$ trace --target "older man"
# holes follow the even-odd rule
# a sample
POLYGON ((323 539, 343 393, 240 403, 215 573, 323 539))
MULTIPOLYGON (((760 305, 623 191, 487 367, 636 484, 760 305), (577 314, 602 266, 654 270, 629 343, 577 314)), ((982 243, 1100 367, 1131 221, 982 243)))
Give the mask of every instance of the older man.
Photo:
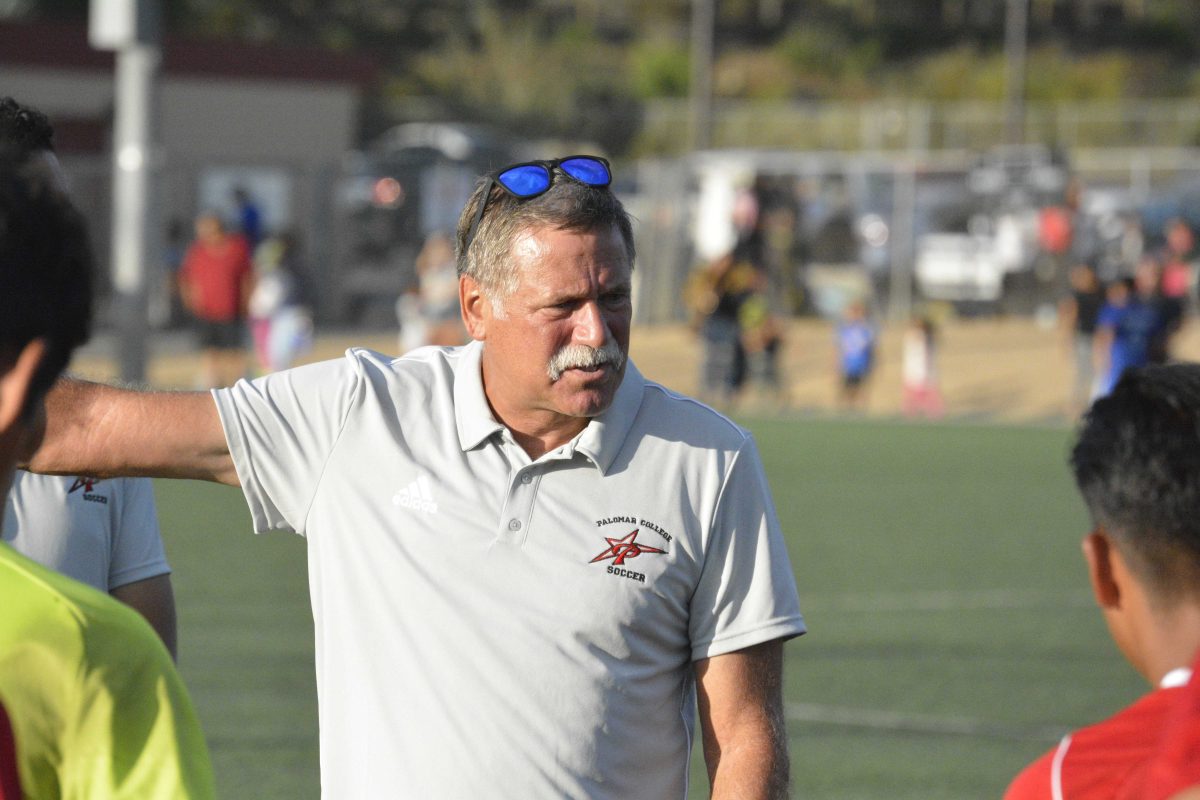
POLYGON ((746 432, 702 405, 648 381, 628 362, 634 249, 630 219, 611 191, 607 161, 586 156, 508 167, 481 183, 462 213, 457 236, 463 320, 475 341, 464 348, 427 348, 396 360, 353 348, 343 360, 294 369, 207 394, 143 394, 72 381, 53 392, 46 443, 33 465, 40 470, 194 477, 241 485, 258 531, 283 528, 307 537, 316 632, 324 792, 327 797, 514 797, 665 798, 685 796, 693 717, 698 707, 714 796, 783 797, 787 787, 787 754, 780 695, 781 643, 804 631, 787 556, 754 443, 746 432))

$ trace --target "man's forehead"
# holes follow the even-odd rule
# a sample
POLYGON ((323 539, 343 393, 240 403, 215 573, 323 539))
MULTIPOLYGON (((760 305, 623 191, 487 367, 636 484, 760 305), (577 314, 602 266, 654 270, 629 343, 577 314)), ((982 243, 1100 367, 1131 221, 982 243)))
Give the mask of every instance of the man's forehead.
POLYGON ((614 225, 607 228, 603 226, 579 230, 552 226, 530 227, 518 232, 514 237, 509 252, 515 264, 535 266, 548 258, 574 257, 583 260, 594 260, 605 266, 629 266, 627 249, 618 228, 614 225))

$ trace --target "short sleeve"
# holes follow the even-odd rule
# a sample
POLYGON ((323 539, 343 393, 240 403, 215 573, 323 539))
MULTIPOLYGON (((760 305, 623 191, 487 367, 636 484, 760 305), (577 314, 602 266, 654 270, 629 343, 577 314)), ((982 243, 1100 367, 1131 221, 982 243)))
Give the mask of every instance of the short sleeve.
POLYGON ((793 573, 764 472, 753 439, 749 437, 735 455, 719 497, 706 544, 700 579, 691 601, 689 629, 693 660, 723 654, 775 639, 795 637, 805 632, 793 573))
POLYGON ((165 553, 158 522, 152 482, 145 477, 113 480, 113 527, 108 587, 110 591, 125 585, 171 572, 165 553))
POLYGON ((305 534, 305 520, 326 464, 364 382, 362 367, 350 350, 344 359, 328 361, 274 373, 252 381, 238 381, 233 387, 212 391, 227 441, 251 514, 255 531, 284 530, 305 534))

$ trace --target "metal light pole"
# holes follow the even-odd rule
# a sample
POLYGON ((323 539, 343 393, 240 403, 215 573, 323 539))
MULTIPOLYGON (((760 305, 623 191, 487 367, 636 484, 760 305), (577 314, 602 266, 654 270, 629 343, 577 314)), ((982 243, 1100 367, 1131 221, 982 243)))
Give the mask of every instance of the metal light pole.
POLYGON ((1007 144, 1019 145, 1024 143, 1026 65, 1028 16, 1029 0, 1007 0, 1005 31, 1006 78, 1005 87, 1005 139, 1007 144))
POLYGON ((113 168, 112 272, 114 313, 119 327, 119 357, 121 380, 135 382, 145 379, 147 356, 147 264, 156 256, 158 221, 156 204, 151 202, 156 154, 154 134, 156 116, 154 91, 161 58, 159 42, 159 8, 157 0, 90 0, 89 40, 94 48, 116 50, 113 168))
POLYGON ((690 102, 690 146, 693 151, 708 149, 711 145, 713 106, 713 83, 712 78, 714 54, 715 0, 692 0, 690 102))

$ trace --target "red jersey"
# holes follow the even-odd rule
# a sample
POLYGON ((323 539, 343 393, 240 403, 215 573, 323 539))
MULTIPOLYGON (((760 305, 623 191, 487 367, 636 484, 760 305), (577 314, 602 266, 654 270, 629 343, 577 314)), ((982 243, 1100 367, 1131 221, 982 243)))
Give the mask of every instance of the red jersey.
POLYGON ((1139 800, 1165 800, 1185 788, 1200 785, 1200 652, 1192 664, 1192 679, 1178 691, 1176 701, 1170 711, 1160 736, 1156 740, 1157 754, 1146 770, 1139 800))
POLYGON ((237 320, 243 316, 244 304, 244 286, 252 270, 248 245, 242 236, 227 236, 220 244, 211 245, 198 241, 189 246, 180 273, 180 280, 191 287, 193 299, 192 313, 204 320, 222 322, 237 320))
POLYGON ((1004 800, 1133 800, 1139 797, 1151 759, 1158 750, 1158 732, 1162 727, 1173 704, 1179 700, 1183 687, 1158 689, 1106 720, 1065 736, 1059 746, 1031 764, 1015 778, 1004 796, 1004 800))

